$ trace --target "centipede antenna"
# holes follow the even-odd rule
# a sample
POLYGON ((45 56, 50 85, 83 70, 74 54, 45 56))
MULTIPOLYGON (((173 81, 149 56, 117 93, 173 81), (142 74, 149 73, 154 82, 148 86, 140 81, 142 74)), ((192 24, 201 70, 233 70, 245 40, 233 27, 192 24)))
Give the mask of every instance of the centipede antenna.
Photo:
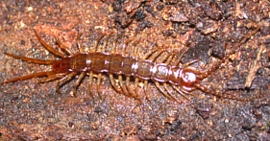
POLYGON ((211 67, 205 71, 199 74, 198 73, 198 78, 201 79, 205 78, 211 74, 213 72, 223 63, 230 57, 230 55, 234 54, 238 48, 246 42, 260 30, 261 26, 258 26, 255 30, 241 39, 240 42, 237 43, 232 51, 231 51, 221 60, 217 63, 215 64, 211 67))
POLYGON ((36 36, 39 41, 44 47, 46 49, 50 52, 56 56, 63 58, 66 56, 64 55, 58 51, 51 47, 43 40, 41 38, 38 34, 34 28, 34 32, 36 36))
POLYGON ((243 98, 241 98, 229 95, 226 95, 226 93, 221 93, 215 92, 211 90, 200 84, 195 84, 196 88, 197 88, 204 92, 212 95, 215 96, 222 98, 230 99, 232 100, 236 100, 246 102, 256 99, 263 97, 263 95, 267 92, 265 91, 259 95, 249 97, 243 98))
POLYGON ((20 56, 12 54, 5 52, 4 53, 4 54, 14 58, 22 60, 28 62, 38 64, 46 65, 50 65, 56 62, 55 60, 42 60, 33 58, 23 57, 25 56, 20 56))
POLYGON ((197 88, 204 92, 208 94, 210 94, 214 96, 221 97, 219 98, 224 98, 234 100, 238 100, 243 101, 243 99, 231 96, 232 95, 224 95, 220 93, 215 92, 200 84, 195 84, 196 88, 197 88))

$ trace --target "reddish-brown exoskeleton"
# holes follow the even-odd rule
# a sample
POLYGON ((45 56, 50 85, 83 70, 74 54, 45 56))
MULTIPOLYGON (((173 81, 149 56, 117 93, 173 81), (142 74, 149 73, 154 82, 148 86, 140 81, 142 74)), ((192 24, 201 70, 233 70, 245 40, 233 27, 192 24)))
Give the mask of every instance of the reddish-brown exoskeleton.
MULTIPOLYGON (((14 58, 37 64, 50 65, 52 66, 51 71, 38 72, 28 75, 12 79, 2 82, 2 84, 29 79, 37 77, 46 77, 41 80, 45 82, 53 80, 58 80, 56 88, 59 92, 60 86, 77 75, 79 76, 75 83, 74 90, 74 95, 79 84, 87 74, 89 77, 89 87, 91 88, 94 75, 97 77, 97 90, 100 97, 100 92, 101 78, 104 73, 108 74, 110 79, 111 84, 116 91, 139 100, 138 91, 138 85, 139 81, 144 81, 144 91, 148 100, 147 88, 149 79, 153 82, 165 97, 176 101, 180 103, 175 97, 171 91, 171 88, 186 97, 185 94, 189 93, 194 90, 198 89, 208 94, 223 98, 244 101, 249 101, 260 96, 255 96, 247 98, 240 98, 216 92, 211 90, 200 84, 200 81, 209 76, 209 74, 213 72, 228 58, 229 54, 217 63, 213 65, 211 65, 209 69, 205 71, 200 71, 190 65, 196 61, 185 64, 180 63, 180 60, 183 54, 177 58, 175 54, 167 54, 165 50, 161 49, 152 50, 152 51, 139 58, 134 56, 134 51, 129 55, 124 55, 116 50, 118 37, 118 35, 111 46, 111 52, 105 52, 98 50, 99 41, 105 36, 100 36, 96 42, 95 47, 95 51, 89 52, 84 52, 73 53, 65 47, 57 40, 60 47, 66 54, 55 50, 42 40, 35 30, 35 35, 44 47, 50 52, 56 56, 62 58, 58 60, 42 60, 23 57, 7 53, 5 54, 14 58), (135 91, 132 91, 130 85, 131 77, 134 77, 134 83, 135 91), (118 78, 118 81, 115 81, 115 74, 118 78), (122 79, 124 75, 125 79, 122 79)), ((235 49, 239 47, 248 40, 251 36, 257 32, 260 28, 258 27, 255 31, 243 38, 240 42, 235 45, 235 49)), ((103 48, 107 47, 109 36, 104 39, 103 48)), ((89 94, 92 94, 91 89, 89 94)), ((134 43, 133 46, 137 43, 134 43)))

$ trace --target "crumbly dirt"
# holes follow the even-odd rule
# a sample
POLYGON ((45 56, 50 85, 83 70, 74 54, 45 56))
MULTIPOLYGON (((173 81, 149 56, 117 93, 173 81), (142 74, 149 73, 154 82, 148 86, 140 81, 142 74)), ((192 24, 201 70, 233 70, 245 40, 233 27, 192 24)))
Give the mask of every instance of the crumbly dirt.
MULTIPOLYGON (((78 52, 77 42, 79 37, 81 50, 86 52, 94 49, 95 43, 100 36, 111 34, 107 49, 108 52, 118 34, 119 39, 117 44, 120 49, 126 41, 131 41, 124 53, 129 55, 131 49, 139 49, 135 56, 139 58, 152 49, 159 48, 175 54, 179 57, 187 49, 181 60, 183 64, 198 59, 192 66, 201 71, 205 70, 224 58, 229 51, 237 50, 229 57, 213 72, 199 83, 210 89, 221 92, 225 95, 233 95, 241 98, 263 94, 262 98, 255 99, 249 102, 244 102, 216 97, 212 95, 197 89, 185 95, 191 99, 188 100, 176 92, 172 92, 180 103, 168 99, 157 89, 153 81, 149 81, 148 102, 143 91, 143 83, 139 83, 139 96, 142 102, 118 93, 112 88, 108 76, 104 75, 101 86, 102 98, 98 97, 96 79, 92 88, 93 98, 89 95, 88 76, 84 78, 77 91, 77 97, 72 96, 73 85, 77 77, 61 87, 62 94, 57 93, 55 87, 58 82, 38 83, 38 78, 7 84, 0 84, 0 140, 105 140, 109 141, 124 140, 260 140, 269 140, 270 136, 270 84, 270 23, 270 2, 266 0, 239 0, 214 1, 192 0, 139 0, 63 1, 55 0, 45 1, 1 0, 0 5, 0 82, 16 77, 50 69, 49 66, 35 64, 24 62, 5 55, 4 52, 40 59, 58 59, 44 49, 35 36, 33 29, 35 29, 42 39, 56 50, 60 50, 56 42, 55 37, 71 51, 78 52), (239 47, 237 46, 242 38, 247 36, 258 27, 261 29, 239 47)), ((100 42, 100 47, 104 42, 104 37, 100 42)), ((134 78, 130 84, 134 85, 134 78)))

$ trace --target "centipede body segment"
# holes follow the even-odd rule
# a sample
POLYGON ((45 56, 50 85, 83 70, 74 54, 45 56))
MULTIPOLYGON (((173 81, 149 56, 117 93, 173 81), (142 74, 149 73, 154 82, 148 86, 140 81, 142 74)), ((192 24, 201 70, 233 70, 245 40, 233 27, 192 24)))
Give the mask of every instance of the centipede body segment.
MULTIPOLYGON (((36 37, 44 47, 47 50, 54 55, 60 58, 59 60, 41 60, 19 56, 5 52, 5 54, 14 58, 37 64, 50 65, 52 66, 50 71, 38 72, 24 76, 15 78, 2 82, 2 84, 30 79, 38 77, 42 77, 41 81, 46 82, 54 80, 59 80, 56 86, 56 90, 61 94, 60 87, 68 81, 72 79, 77 75, 79 76, 74 85, 73 93, 76 97, 76 89, 87 74, 89 81, 89 93, 93 98, 92 86, 94 77, 97 77, 97 92, 100 97, 102 97, 100 87, 103 74, 107 74, 113 88, 118 92, 141 101, 141 99, 138 94, 138 86, 139 82, 144 82, 144 93, 149 101, 148 83, 150 79, 161 92, 166 97, 179 103, 181 103, 174 95, 171 90, 173 90, 180 94, 186 98, 189 99, 186 95, 195 90, 198 89, 208 94, 222 98, 243 101, 249 101, 261 97, 261 95, 245 98, 241 98, 216 92, 200 84, 203 79, 207 77, 219 67, 233 52, 229 53, 225 57, 215 64, 211 65, 206 71, 200 71, 194 67, 190 66, 197 60, 184 64, 181 63, 180 60, 184 53, 179 58, 174 54, 169 54, 163 49, 158 48, 149 52, 142 57, 137 57, 135 45, 141 40, 137 39, 131 40, 125 42, 126 48, 130 47, 131 51, 130 55, 125 54, 123 50, 119 51, 117 43, 119 38, 119 35, 115 38, 112 45, 108 45, 108 41, 111 37, 110 34, 106 36, 102 34, 96 41, 95 46, 95 50, 90 52, 84 52, 79 49, 78 53, 74 53, 66 48, 57 38, 56 40, 62 52, 56 50, 50 46, 43 40, 41 38, 35 30, 34 30, 36 37), (104 42, 102 48, 99 48, 100 40, 104 38, 104 42), (105 48, 109 47, 111 48, 111 52, 105 52, 105 48), (131 77, 134 77, 134 83, 131 83, 131 77), (131 84, 136 89, 132 90, 131 84), (117 76, 117 82, 115 77, 115 76, 117 76)), ((237 43, 234 48, 238 48, 260 29, 258 26, 253 32, 247 35, 237 43)))

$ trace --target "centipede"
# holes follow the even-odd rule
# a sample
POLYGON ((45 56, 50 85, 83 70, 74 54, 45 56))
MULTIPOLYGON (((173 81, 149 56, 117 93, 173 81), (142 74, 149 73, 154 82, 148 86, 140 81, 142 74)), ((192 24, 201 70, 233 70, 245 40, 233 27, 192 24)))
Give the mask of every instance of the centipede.
MULTIPOLYGON (((174 95, 171 90, 189 99, 186 95, 195 90, 199 90, 207 94, 221 98, 240 101, 250 101, 261 97, 261 95, 257 95, 244 98, 230 95, 225 93, 215 91, 201 84, 201 81, 208 77, 213 72, 217 70, 221 64, 225 62, 234 51, 226 54, 222 59, 220 59, 215 63, 209 66, 209 68, 203 71, 191 65, 199 60, 195 60, 187 63, 181 63, 181 59, 185 52, 185 51, 179 56, 172 53, 164 53, 167 51, 161 48, 153 49, 149 52, 144 54, 143 57, 135 57, 136 55, 135 46, 137 41, 133 41, 133 43, 125 42, 125 47, 131 46, 131 53, 127 54, 124 53, 118 49, 118 43, 119 35, 116 36, 112 44, 107 43, 110 37, 111 39, 111 34, 106 35, 104 34, 100 35, 93 45, 95 49, 89 52, 81 51, 73 52, 66 47, 55 37, 58 46, 63 51, 59 51, 47 44, 39 35, 35 29, 34 31, 35 35, 42 46, 52 54, 58 58, 54 60, 43 60, 15 55, 4 51, 5 55, 31 63, 42 65, 50 65, 51 67, 50 71, 45 71, 37 72, 27 75, 7 80, 1 83, 4 84, 36 78, 40 78, 42 82, 57 81, 56 87, 56 91, 60 93, 61 86, 78 76, 74 83, 73 94, 75 96, 79 85, 85 76, 88 76, 89 82, 89 94, 93 97, 92 87, 94 78, 96 81, 98 97, 102 97, 100 88, 103 76, 107 75, 114 90, 117 92, 140 101, 142 101, 138 94, 138 84, 143 83, 143 89, 146 99, 149 99, 148 87, 150 82, 155 85, 162 95, 171 100, 181 103, 174 95), (104 40, 101 48, 99 47, 102 38, 104 40), (110 48, 110 51, 105 51, 105 48, 110 48)), ((255 35, 259 31, 260 27, 258 25, 251 33, 244 36, 239 42, 234 45, 234 50, 242 45, 249 40, 251 36, 255 35)))

